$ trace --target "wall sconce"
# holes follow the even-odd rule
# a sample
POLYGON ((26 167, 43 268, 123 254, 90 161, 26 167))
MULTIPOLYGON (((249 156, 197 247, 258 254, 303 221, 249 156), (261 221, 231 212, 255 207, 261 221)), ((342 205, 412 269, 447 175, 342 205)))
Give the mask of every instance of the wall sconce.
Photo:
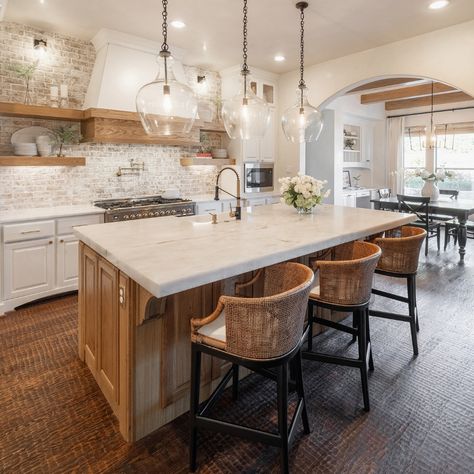
POLYGON ((43 39, 34 39, 34 49, 38 58, 39 59, 40 59, 46 55, 47 49, 47 41, 43 39))
POLYGON ((202 75, 198 75, 197 78, 197 91, 199 94, 203 94, 207 93, 208 89, 208 85, 207 81, 206 76, 202 75))

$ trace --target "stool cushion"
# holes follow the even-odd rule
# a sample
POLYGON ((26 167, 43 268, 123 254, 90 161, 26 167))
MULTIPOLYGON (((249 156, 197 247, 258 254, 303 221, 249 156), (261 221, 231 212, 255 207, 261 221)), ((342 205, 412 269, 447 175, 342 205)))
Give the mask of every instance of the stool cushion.
POLYGON ((311 289, 309 296, 309 298, 319 299, 320 297, 320 287, 318 284, 311 289))
POLYGON ((226 341, 226 334, 225 315, 225 311, 222 311, 218 317, 214 321, 199 328, 198 333, 206 337, 207 337, 224 342, 226 341))

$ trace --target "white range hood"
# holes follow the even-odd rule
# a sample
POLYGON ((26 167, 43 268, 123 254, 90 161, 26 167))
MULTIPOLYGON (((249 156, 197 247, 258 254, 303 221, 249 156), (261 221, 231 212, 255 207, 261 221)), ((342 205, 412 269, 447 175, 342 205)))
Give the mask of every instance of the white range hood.
MULTIPOLYGON (((129 111, 136 111, 135 101, 136 95, 140 87, 156 78, 159 66, 157 60, 161 44, 150 40, 116 31, 105 29, 101 29, 92 40, 97 55, 83 108, 102 108, 129 111)), ((177 80, 186 83, 186 79, 181 61, 182 51, 174 47, 170 47, 173 57, 173 70, 177 80)))

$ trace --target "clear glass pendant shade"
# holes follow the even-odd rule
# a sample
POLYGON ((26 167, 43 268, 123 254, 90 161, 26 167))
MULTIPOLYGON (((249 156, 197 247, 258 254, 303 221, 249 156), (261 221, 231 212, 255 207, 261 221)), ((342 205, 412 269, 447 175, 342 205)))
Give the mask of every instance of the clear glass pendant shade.
POLYGON ((296 104, 285 111, 282 117, 282 125, 283 131, 287 139, 294 143, 313 142, 317 141, 323 128, 323 123, 322 114, 316 108, 309 104, 305 92, 303 96, 303 101, 301 101, 301 91, 298 90, 296 104))
MULTIPOLYGON (((263 138, 268 128, 270 117, 270 110, 266 102, 255 95, 249 87, 246 88, 246 92, 244 95, 244 88, 242 84, 241 93, 224 102, 222 109, 222 115, 226 131, 231 139, 241 139, 246 140, 254 138, 263 138)), ((247 77, 247 83, 250 83, 247 77)))
POLYGON ((188 134, 191 130, 197 114, 197 99, 192 89, 185 84, 179 82, 175 79, 170 58, 166 59, 166 71, 167 81, 165 77, 165 63, 164 58, 159 58, 160 67, 158 76, 154 81, 141 87, 136 98, 136 107, 143 126, 147 134, 155 137, 188 134))

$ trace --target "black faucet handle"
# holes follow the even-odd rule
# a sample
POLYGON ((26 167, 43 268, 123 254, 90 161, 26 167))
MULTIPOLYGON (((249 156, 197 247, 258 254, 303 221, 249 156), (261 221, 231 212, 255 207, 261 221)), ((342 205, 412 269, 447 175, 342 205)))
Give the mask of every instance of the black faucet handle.
POLYGON ((215 193, 214 200, 218 201, 219 199, 219 187, 217 184, 215 187, 215 193))

